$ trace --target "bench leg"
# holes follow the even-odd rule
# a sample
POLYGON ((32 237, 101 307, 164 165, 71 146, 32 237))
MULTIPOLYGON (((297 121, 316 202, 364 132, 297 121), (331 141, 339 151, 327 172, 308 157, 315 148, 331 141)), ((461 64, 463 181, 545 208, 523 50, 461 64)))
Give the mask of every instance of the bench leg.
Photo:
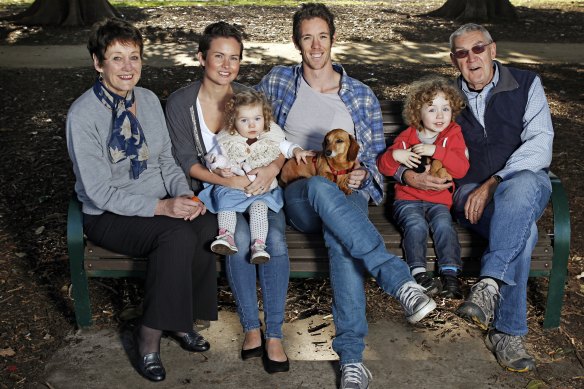
POLYGON ((87 276, 83 266, 84 258, 84 245, 82 215, 80 205, 75 196, 69 204, 68 214, 67 231, 67 239, 74 304, 76 321, 79 328, 90 327, 92 323, 87 276))
POLYGON ((554 252, 552 262, 552 268, 549 279, 549 286, 543 327, 547 329, 559 327, 567 273, 567 269, 570 247, 570 219, 567 197, 563 187, 558 177, 550 173, 550 177, 552 184, 552 192, 551 199, 553 208, 554 222, 554 252))

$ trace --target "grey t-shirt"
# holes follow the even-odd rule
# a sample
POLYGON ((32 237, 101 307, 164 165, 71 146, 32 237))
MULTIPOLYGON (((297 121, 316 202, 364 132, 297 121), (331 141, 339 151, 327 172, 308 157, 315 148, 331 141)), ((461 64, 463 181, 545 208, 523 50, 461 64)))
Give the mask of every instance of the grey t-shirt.
POLYGON ((302 78, 297 97, 288 115, 284 128, 287 140, 297 144, 306 150, 321 150, 324 137, 331 129, 341 128, 353 135, 355 134, 354 123, 348 110, 338 93, 321 93, 316 91, 309 86, 306 81, 302 78))

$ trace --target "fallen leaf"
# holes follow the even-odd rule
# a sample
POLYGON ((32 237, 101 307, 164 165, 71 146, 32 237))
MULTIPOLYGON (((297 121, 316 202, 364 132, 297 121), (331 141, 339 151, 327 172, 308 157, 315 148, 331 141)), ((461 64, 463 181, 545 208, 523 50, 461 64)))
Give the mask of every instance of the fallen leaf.
POLYGON ((10 357, 15 355, 16 354, 14 350, 12 348, 8 347, 9 348, 0 349, 0 356, 5 357, 10 357))
POLYGON ((539 380, 532 380, 527 384, 526 389, 544 389, 549 387, 543 382, 544 381, 539 380))

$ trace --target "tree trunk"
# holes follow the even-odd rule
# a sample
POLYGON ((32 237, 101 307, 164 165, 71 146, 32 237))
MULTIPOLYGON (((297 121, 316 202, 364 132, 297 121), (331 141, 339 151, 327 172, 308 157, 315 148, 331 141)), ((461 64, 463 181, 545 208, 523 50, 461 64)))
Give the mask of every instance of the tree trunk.
POLYGON ((75 26, 93 25, 92 24, 107 17, 121 17, 122 15, 106 0, 35 0, 33 4, 26 10, 12 18, 17 24, 32 25, 75 26))
POLYGON ((518 17, 514 7, 509 0, 447 0, 445 4, 438 9, 427 14, 427 16, 440 17, 461 22, 501 22, 516 21, 518 17))

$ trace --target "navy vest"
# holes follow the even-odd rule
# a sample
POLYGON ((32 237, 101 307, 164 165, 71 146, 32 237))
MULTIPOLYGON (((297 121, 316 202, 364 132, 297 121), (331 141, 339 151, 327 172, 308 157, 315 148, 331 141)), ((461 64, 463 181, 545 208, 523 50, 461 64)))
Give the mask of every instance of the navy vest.
POLYGON ((462 131, 469 153, 470 168, 465 177, 456 181, 458 186, 470 183, 481 183, 502 169, 511 155, 519 148, 522 143, 520 136, 524 129, 523 118, 530 88, 536 74, 532 72, 502 66, 496 61, 499 71, 499 81, 492 91, 485 110, 485 128, 478 122, 469 107, 465 108, 455 121, 461 126, 462 131))

